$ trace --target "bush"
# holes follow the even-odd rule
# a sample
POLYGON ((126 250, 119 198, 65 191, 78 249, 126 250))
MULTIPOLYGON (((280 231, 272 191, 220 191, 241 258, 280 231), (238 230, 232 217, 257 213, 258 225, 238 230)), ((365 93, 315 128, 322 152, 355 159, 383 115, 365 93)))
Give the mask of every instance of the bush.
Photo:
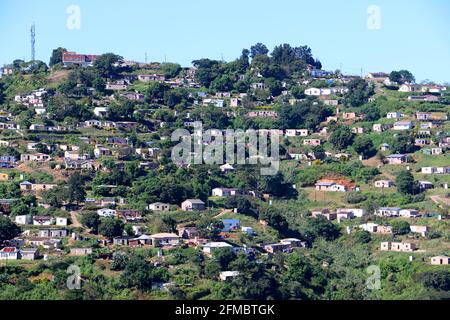
POLYGON ((364 195, 359 192, 351 192, 347 195, 346 200, 346 202, 350 204, 357 204, 362 202, 366 200, 367 200, 367 196, 364 195))
POLYGON ((393 234, 398 235, 404 235, 410 233, 410 224, 406 221, 400 221, 396 220, 398 221, 393 221, 391 225, 393 234))

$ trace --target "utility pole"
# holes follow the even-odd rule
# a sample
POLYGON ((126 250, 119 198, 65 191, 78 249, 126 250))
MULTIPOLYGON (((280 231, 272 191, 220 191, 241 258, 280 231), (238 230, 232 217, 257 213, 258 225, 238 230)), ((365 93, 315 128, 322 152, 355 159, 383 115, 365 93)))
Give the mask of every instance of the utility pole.
POLYGON ((147 64, 147 52, 145 52, 145 64, 147 64))
POLYGON ((34 62, 35 60, 35 29, 35 25, 34 21, 30 28, 31 44, 31 61, 34 62))

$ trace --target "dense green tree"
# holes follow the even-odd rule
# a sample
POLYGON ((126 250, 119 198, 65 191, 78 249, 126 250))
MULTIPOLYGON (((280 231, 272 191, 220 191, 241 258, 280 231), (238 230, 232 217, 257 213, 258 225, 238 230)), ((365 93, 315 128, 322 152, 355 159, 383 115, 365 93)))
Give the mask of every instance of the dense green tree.
POLYGON ((5 216, 0 216, 0 242, 1 242, 15 238, 20 232, 20 228, 7 217, 5 216))
POLYGON ((391 223, 392 230, 393 234, 398 235, 404 235, 410 233, 410 225, 407 221, 403 221, 397 220, 391 223))
POLYGON ((112 218, 103 218, 105 219, 101 219, 99 225, 98 230, 99 234, 100 234, 108 238, 112 238, 123 235, 124 227, 123 221, 112 218))
POLYGON ((338 126, 338 127, 334 129, 331 135, 329 140, 333 146, 334 150, 343 150, 352 144, 354 139, 354 135, 351 131, 349 127, 345 126, 338 126))
POLYGON ((120 252, 116 252, 113 254, 113 258, 111 262, 110 269, 115 271, 119 271, 124 270, 127 265, 128 261, 129 263, 129 257, 124 253, 120 252))
POLYGON ((390 81, 395 82, 399 84, 409 83, 413 83, 415 82, 415 78, 411 72, 407 70, 402 70, 398 71, 392 71, 389 76, 390 81))
POLYGON ((305 225, 300 228, 299 230, 304 237, 306 241, 310 244, 317 238, 323 238, 329 241, 337 239, 340 235, 340 232, 337 226, 329 221, 323 216, 320 216, 316 218, 308 218, 305 225))
POLYGON ((372 86, 367 83, 364 79, 356 79, 349 82, 347 86, 348 92, 345 94, 344 101, 347 105, 354 107, 358 107, 366 103, 367 103, 369 97, 374 94, 374 90, 372 86))
POLYGON ((223 222, 219 220, 216 220, 208 218, 202 218, 197 224, 197 226, 199 233, 201 237, 208 238, 214 240, 219 240, 220 238, 219 233, 223 230, 224 226, 223 222))
POLYGON ((94 63, 94 67, 97 69, 101 76, 109 78, 112 77, 116 76, 120 70, 120 65, 123 61, 123 57, 120 56, 113 53, 106 53, 102 55, 101 55, 96 59, 94 63))
POLYGON ((367 136, 357 136, 353 143, 353 147, 357 153, 362 155, 365 157, 371 157, 375 155, 377 151, 376 150, 374 146, 371 138, 367 136))
POLYGON ((396 182, 397 190, 402 193, 407 194, 416 194, 420 193, 420 187, 418 183, 418 181, 415 181, 413 176, 410 171, 408 171, 404 170, 399 173, 396 178, 396 182))
POLYGON ((414 137, 409 135, 408 133, 399 133, 398 135, 397 133, 391 144, 391 148, 393 152, 404 154, 408 153, 412 153, 416 151, 418 149, 417 148, 414 143, 414 137))
POLYGON ((174 78, 180 73, 182 69, 180 65, 175 63, 162 63, 161 66, 161 71, 167 79, 168 78, 174 78))
POLYGON ((63 53, 68 50, 64 49, 66 48, 59 47, 58 48, 53 50, 50 59, 49 66, 51 67, 62 62, 63 53))
POLYGON ((368 232, 363 230, 359 230, 351 234, 357 243, 363 243, 361 244, 369 243, 371 240, 371 234, 368 232))
POLYGON ((197 69, 195 76, 196 81, 205 87, 209 88, 211 83, 219 76, 221 75, 221 64, 219 61, 207 59, 202 59, 198 60, 195 60, 191 62, 197 69))
POLYGON ((80 216, 80 223, 88 228, 89 228, 95 233, 99 232, 98 231, 98 228, 100 223, 100 219, 99 215, 95 212, 85 212, 87 213, 82 213, 80 216))
POLYGON ((377 105, 373 104, 369 104, 367 105, 362 107, 361 109, 361 113, 364 117, 364 120, 367 121, 376 121, 380 119, 382 115, 381 114, 380 109, 377 105))
POLYGON ((85 184, 85 182, 84 177, 78 172, 74 172, 76 173, 72 174, 67 183, 67 194, 68 198, 67 199, 69 203, 77 202, 76 203, 84 202, 86 197, 85 184))
POLYGON ((430 271, 424 272, 418 275, 418 277, 424 286, 428 288, 432 288, 437 290, 448 291, 450 290, 450 272, 447 270, 432 270, 434 271, 430 271))
POLYGON ((280 128, 287 129, 298 128, 300 127, 315 130, 317 126, 329 116, 331 115, 331 110, 318 104, 314 104, 310 100, 300 102, 295 105, 286 104, 281 107, 279 113, 279 124, 280 128))
POLYGON ((262 43, 258 43, 250 47, 250 55, 253 59, 254 58, 259 55, 267 55, 269 52, 268 48, 263 44, 262 43))
POLYGON ((148 103, 160 103, 164 102, 164 96, 170 89, 166 84, 158 82, 152 82, 147 88, 145 95, 145 98, 148 103))
POLYGON ((152 282, 156 282, 167 281, 168 276, 166 272, 161 272, 160 268, 156 268, 149 264, 142 256, 133 255, 126 264, 124 270, 120 276, 120 282, 128 288, 137 288, 143 290, 150 290, 152 286, 152 282))

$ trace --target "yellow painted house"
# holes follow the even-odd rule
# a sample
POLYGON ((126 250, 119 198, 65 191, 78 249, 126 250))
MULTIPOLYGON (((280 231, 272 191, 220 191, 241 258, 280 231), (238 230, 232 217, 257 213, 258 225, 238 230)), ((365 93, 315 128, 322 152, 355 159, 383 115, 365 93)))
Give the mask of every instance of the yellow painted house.
POLYGON ((9 175, 6 173, 0 173, 0 181, 8 181, 9 179, 9 175))

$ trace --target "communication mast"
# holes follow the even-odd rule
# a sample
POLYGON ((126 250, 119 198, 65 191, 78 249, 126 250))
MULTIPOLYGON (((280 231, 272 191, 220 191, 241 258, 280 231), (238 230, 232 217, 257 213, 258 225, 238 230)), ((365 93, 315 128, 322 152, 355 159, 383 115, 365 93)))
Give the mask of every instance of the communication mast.
POLYGON ((31 39, 31 61, 34 62, 35 60, 35 25, 33 21, 33 25, 32 23, 30 31, 31 39))

